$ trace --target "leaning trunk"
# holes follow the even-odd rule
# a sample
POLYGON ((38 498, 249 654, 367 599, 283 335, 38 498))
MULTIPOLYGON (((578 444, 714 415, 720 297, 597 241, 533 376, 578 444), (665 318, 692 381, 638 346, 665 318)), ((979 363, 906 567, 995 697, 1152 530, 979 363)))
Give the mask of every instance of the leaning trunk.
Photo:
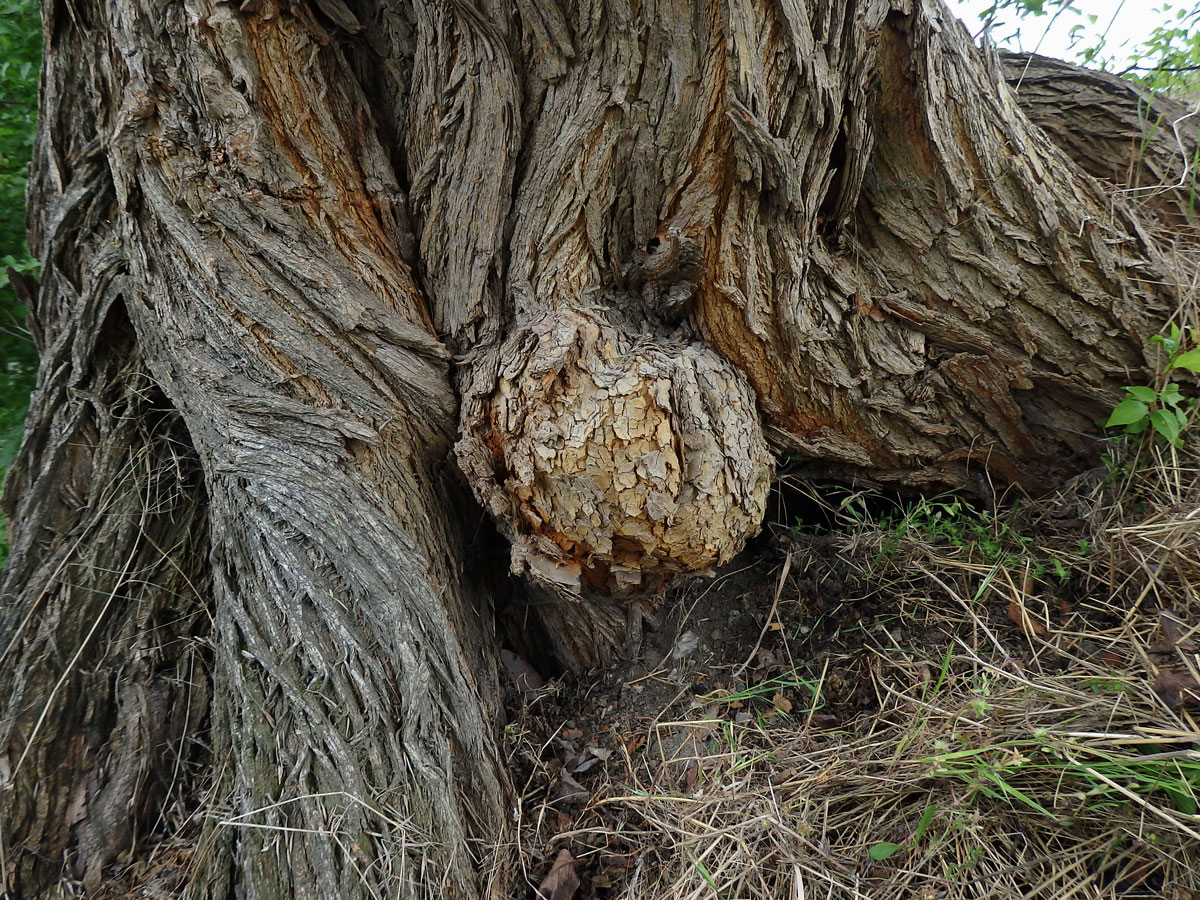
POLYGON ((1178 239, 1195 241, 1200 184, 1196 163, 1200 162, 1200 115, 1185 103, 1151 93, 1115 75, 1081 68, 1060 60, 1030 54, 1004 53, 1001 58, 1004 74, 1026 116, 1086 172, 1115 189, 1116 194, 1162 225, 1160 237, 1168 244, 1178 239))
POLYGON ((5 494, 14 523, 12 562, 4 583, 3 761, 2 873, 9 891, 31 897, 64 876, 100 885, 117 859, 169 828, 162 813, 184 789, 216 809, 175 881, 195 896, 506 896, 514 873, 508 781, 497 747, 498 692, 488 573, 467 564, 490 513, 558 655, 577 669, 607 661, 623 637, 625 602, 726 562, 762 522, 775 454, 803 459, 812 472, 918 488, 1047 488, 1096 460, 1100 421, 1125 383, 1145 377, 1145 337, 1158 329, 1172 303, 1153 249, 1135 221, 1019 111, 997 60, 980 55, 946 11, 906 0, 709 4, 458 0, 262 2, 83 0, 46 6, 47 60, 31 204, 43 280, 33 314, 44 360, 27 438, 5 494))

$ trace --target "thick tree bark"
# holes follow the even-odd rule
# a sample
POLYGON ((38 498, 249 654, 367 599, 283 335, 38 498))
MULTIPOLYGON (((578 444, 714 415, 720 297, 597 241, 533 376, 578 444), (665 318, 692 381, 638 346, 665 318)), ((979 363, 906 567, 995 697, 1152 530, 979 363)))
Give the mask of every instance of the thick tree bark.
POLYGON ((1170 288, 1138 223, 1019 112, 996 59, 981 56, 945 10, 901 0, 822 2, 429 2, 80 0, 46 5, 47 57, 33 195, 34 248, 44 266, 35 315, 44 361, 27 439, 8 486, 14 552, 4 582, 2 878, 14 896, 36 896, 66 873, 96 887, 181 789, 209 792, 227 813, 209 820, 184 886, 191 896, 223 897, 508 896, 513 875, 507 776, 495 742, 499 699, 488 581, 465 547, 480 526, 467 484, 507 538, 532 591, 575 602, 539 606, 552 644, 575 667, 601 663, 622 639, 623 607, 577 600, 625 598, 724 563, 761 524, 775 452, 805 457, 813 470, 917 487, 1008 481, 1039 489, 1091 463, 1099 422, 1124 383, 1144 376, 1145 343, 1171 308, 1170 288))
MULTIPOLYGON (((579 15, 569 37, 535 45, 525 91, 536 109, 514 195, 503 343, 470 345, 459 456, 482 501, 503 524, 514 545, 514 567, 566 588, 609 595, 727 560, 760 519, 768 466, 761 444, 809 458, 823 472, 922 486, 976 486, 989 477, 1043 490, 1096 457, 1096 424, 1144 360, 1142 339, 1159 326, 1169 307, 1151 248, 1135 223, 1019 113, 994 61, 981 60, 954 19, 896 3, 818 4, 777 13, 741 2, 706 10, 667 2, 650 11, 579 15)), ((472 193, 505 189, 505 178, 472 179, 472 193)), ((490 121, 490 106, 455 116, 490 121)))
POLYGON ((1106 183, 1119 186, 1128 199, 1156 215, 1167 229, 1168 239, 1196 237, 1200 182, 1197 167, 1200 163, 1200 114, 1182 102, 1150 93, 1119 77, 1074 66, 1063 61, 1031 54, 1006 53, 1002 55, 1003 71, 1025 114, 1085 171, 1106 183))
MULTIPOLYGON (((192 893, 251 897, 505 894, 504 850, 509 788, 493 739, 497 692, 481 585, 466 572, 461 518, 468 513, 448 463, 456 425, 445 350, 433 337, 403 249, 402 199, 361 95, 320 22, 307 12, 241 14, 225 4, 205 10, 135 4, 47 9, 49 48, 34 210, 55 232, 34 236, 46 264, 39 314, 65 361, 44 367, 33 426, 13 481, 21 506, 5 592, 16 631, 6 671, 24 673, 2 720, 10 764, 5 873, 10 888, 32 897, 66 858, 92 885, 146 820, 147 796, 173 756, 158 723, 173 697, 135 669, 111 674, 113 699, 87 707, 85 672, 137 661, 131 650, 78 633, 94 625, 104 637, 153 642, 162 615, 139 594, 168 609, 176 597, 193 618, 212 597, 212 764, 231 811, 203 843, 192 893), (186 456, 200 463, 204 504, 176 502, 113 547, 89 521, 116 522, 102 500, 128 483, 124 507, 158 511, 148 492, 162 477, 153 433, 135 442, 159 389, 186 425, 186 456), (186 534, 209 535, 207 555, 180 542, 186 534), (96 380, 113 398, 74 400, 96 380), (82 724, 94 744, 64 754, 82 724), (119 479, 131 458, 154 474, 119 479), (93 420, 115 433, 106 440, 87 439, 93 420), (83 469, 84 494, 58 471, 83 469), (204 578, 162 561, 175 553, 204 578), (98 587, 73 575, 91 563, 98 587)), ((190 718, 180 707, 166 723, 179 731, 190 718)))

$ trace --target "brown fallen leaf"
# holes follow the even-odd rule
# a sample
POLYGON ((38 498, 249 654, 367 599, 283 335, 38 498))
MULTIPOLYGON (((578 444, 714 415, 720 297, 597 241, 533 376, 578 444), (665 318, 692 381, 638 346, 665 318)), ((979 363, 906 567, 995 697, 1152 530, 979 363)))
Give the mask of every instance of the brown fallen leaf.
POLYGON ((611 756, 613 751, 595 747, 585 747, 583 751, 568 761, 564 766, 565 770, 573 774, 581 774, 608 760, 611 756))
POLYGON ((564 848, 559 853, 550 869, 538 889, 539 897, 545 900, 573 900, 580 883, 580 879, 577 873, 575 860, 569 850, 564 848))
POLYGON ((1196 650, 1196 643, 1194 636, 1196 629, 1189 627, 1177 616, 1168 610, 1160 609, 1157 612, 1163 647, 1167 652, 1172 652, 1178 649, 1187 652, 1192 652, 1196 650))
POLYGON ((776 693, 772 698, 772 702, 776 710, 786 714, 791 712, 793 708, 792 702, 785 696, 781 693, 776 693))
POLYGON ((1154 689, 1168 706, 1175 708, 1185 707, 1195 709, 1200 708, 1200 684, 1190 672, 1165 669, 1161 669, 1154 679, 1154 689))
POLYGON ((694 760, 688 764, 684 775, 682 783, 683 790, 687 793, 693 793, 696 789, 698 782, 699 766, 694 760))
POLYGON ((1045 637, 1048 633, 1046 628, 1041 622, 1030 615, 1023 605, 1014 600, 1009 602, 1007 614, 1009 619, 1025 633, 1030 636, 1045 637))
POLYGON ((586 802, 590 797, 590 792, 571 776, 565 768, 559 774, 559 783, 555 798, 555 802, 586 802))

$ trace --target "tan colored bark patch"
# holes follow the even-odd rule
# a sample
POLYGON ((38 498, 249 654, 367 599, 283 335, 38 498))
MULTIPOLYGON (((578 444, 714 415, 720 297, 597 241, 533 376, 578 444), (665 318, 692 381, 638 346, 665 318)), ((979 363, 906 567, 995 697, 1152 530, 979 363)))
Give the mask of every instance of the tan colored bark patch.
POLYGON ((582 586, 608 594, 627 594, 681 570, 702 571, 727 562, 760 525, 773 467, 759 424, 754 395, 745 379, 730 363, 705 345, 634 334, 594 311, 548 313, 502 349, 499 381, 492 398, 490 419, 498 435, 487 443, 502 450, 503 484, 522 532, 514 552, 514 565, 575 590, 582 586))

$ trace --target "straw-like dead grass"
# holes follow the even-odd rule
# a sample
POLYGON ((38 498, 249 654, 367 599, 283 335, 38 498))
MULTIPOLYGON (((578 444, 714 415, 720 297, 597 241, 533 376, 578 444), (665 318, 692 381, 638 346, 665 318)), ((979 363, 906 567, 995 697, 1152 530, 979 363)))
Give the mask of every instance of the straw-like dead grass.
POLYGON ((784 574, 806 570, 806 556, 822 541, 891 616, 874 616, 853 653, 832 645, 823 658, 787 659, 796 689, 786 698, 769 685, 734 695, 718 690, 663 707, 643 729, 612 736, 625 759, 609 761, 608 777, 590 782, 579 812, 567 816, 552 771, 524 798, 526 862, 535 885, 556 853, 567 847, 585 881, 574 896, 637 898, 1067 898, 1200 897, 1200 655, 1200 444, 1193 435, 1186 450, 1147 444, 1119 453, 1114 464, 1073 481, 1056 498, 950 520, 944 529, 898 515, 868 522, 841 507, 840 529, 818 539, 791 539, 784 574), (833 715, 821 707, 823 687, 834 671, 848 672, 867 683, 876 702, 852 715, 833 715), (997 540, 982 551, 977 540, 955 541, 955 529, 976 537, 983 521, 997 540), (904 635, 937 633, 941 640, 916 644, 893 633, 898 619, 904 635))

